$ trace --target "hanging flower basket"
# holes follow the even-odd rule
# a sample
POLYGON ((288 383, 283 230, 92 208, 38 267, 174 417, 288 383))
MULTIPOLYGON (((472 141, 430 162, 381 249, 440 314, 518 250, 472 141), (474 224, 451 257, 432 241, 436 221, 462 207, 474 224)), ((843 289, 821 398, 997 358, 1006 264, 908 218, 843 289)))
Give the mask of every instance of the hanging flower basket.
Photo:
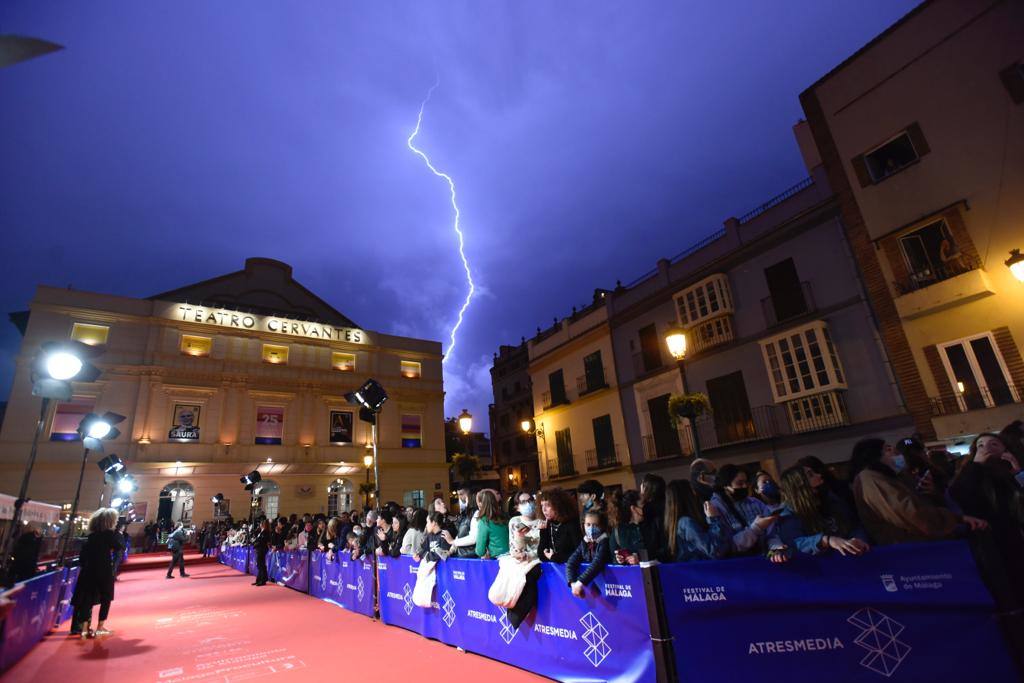
POLYGON ((668 411, 671 422, 674 427, 678 427, 679 419, 694 419, 705 413, 710 409, 710 405, 708 397, 704 394, 699 392, 684 394, 674 394, 669 398, 668 405, 668 411))

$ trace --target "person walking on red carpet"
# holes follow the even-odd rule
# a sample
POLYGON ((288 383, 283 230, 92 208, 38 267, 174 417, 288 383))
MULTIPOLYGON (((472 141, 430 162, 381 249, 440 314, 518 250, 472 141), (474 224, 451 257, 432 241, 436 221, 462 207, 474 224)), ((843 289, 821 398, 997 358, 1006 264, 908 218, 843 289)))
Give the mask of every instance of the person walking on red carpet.
POLYGON ((258 527, 253 539, 253 547, 256 552, 257 575, 256 580, 253 585, 258 586, 262 586, 266 584, 268 579, 267 564, 267 554, 271 540, 271 533, 268 520, 264 517, 259 520, 258 527))
POLYGON ((79 629, 83 639, 95 636, 109 635, 111 631, 105 627, 110 605, 114 598, 114 581, 113 560, 114 554, 123 552, 124 548, 119 534, 114 531, 118 517, 118 511, 112 508, 101 508, 91 515, 89 522, 89 535, 80 552, 80 571, 71 602, 74 607, 73 622, 75 629, 79 629), (96 630, 90 631, 92 608, 96 603, 100 605, 99 618, 96 630))
POLYGON ((174 578, 172 573, 175 566, 179 567, 180 577, 189 577, 185 570, 184 551, 185 534, 183 524, 179 521, 174 530, 167 538, 167 548, 172 554, 172 558, 167 570, 166 578, 170 579, 174 578))

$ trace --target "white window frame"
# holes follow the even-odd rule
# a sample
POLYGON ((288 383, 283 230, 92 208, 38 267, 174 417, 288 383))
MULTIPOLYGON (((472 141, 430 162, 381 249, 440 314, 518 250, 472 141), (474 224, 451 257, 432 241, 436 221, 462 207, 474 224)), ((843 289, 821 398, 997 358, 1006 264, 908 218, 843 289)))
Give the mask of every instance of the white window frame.
POLYGON ((763 359, 775 403, 783 403, 810 395, 847 388, 845 380, 846 375, 825 321, 817 320, 760 341, 763 359), (792 365, 797 374, 793 378, 786 373, 787 365, 783 360, 782 341, 793 347, 793 337, 798 337, 804 352, 809 374, 802 373, 796 347, 792 348, 789 353, 794 361, 792 365), (810 343, 807 339, 808 332, 813 332, 818 346, 821 368, 817 367, 816 358, 810 354, 810 343), (823 372, 827 375, 828 383, 822 383, 818 375, 823 372), (795 391, 789 384, 795 380, 798 387, 795 391), (806 386, 808 377, 812 386, 806 386), (773 368, 773 360, 777 362, 777 366, 773 368))
POLYGON ((1001 371, 1015 403, 1020 403, 1021 399, 1001 352, 991 331, 941 343, 936 345, 951 388, 955 395, 961 412, 966 412, 968 408, 962 393, 959 389, 957 380, 946 351, 947 348, 959 345, 963 347, 972 373, 981 392, 984 405, 990 408, 995 406, 991 393, 970 343, 976 339, 987 338, 993 350, 1001 371))
POLYGON ((841 395, 835 391, 827 391, 794 399, 786 402, 787 411, 791 426, 795 432, 801 433, 842 426, 848 424, 848 415, 841 395), (816 408, 821 410, 821 416, 812 415, 816 408), (832 407, 831 414, 827 408, 832 407))
POLYGON ((734 312, 733 303, 728 278, 725 273, 716 273, 680 291, 673 295, 677 318, 680 325, 687 328, 692 327, 703 321, 734 312), (692 295, 695 310, 692 318, 689 314, 688 298, 692 295), (700 313, 699 306, 702 298, 707 307, 707 313, 700 313), (712 297, 714 297, 716 308, 712 309, 712 297))

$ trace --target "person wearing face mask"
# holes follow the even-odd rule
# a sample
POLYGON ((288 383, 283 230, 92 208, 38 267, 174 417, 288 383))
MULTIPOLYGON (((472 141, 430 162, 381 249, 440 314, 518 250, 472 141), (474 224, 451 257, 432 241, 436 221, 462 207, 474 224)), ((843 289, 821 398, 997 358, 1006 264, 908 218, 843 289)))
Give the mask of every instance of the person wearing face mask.
POLYGON ((578 500, 581 519, 588 512, 592 510, 603 510, 604 502, 604 486, 599 482, 595 480, 586 480, 577 487, 577 499, 578 500))
POLYGON ((700 497, 701 501, 710 501, 714 493, 714 482, 717 469, 715 465, 711 461, 697 457, 691 464, 690 469, 690 481, 693 491, 700 497))
POLYGON ((854 447, 850 463, 854 497, 860 519, 870 538, 880 545, 950 539, 967 529, 971 531, 987 529, 986 521, 967 515, 960 516, 943 507, 932 504, 902 480, 898 475, 905 467, 905 459, 889 444, 877 437, 860 440, 854 447))
POLYGON ((777 484, 770 473, 762 470, 757 472, 754 478, 754 495, 760 500, 773 509, 779 506, 781 501, 779 488, 777 484))
POLYGON ((731 463, 718 468, 715 479, 715 492, 710 502, 722 517, 725 524, 730 529, 733 553, 737 555, 753 554, 766 550, 770 559, 774 562, 784 562, 788 557, 782 553, 784 545, 774 532, 774 525, 778 514, 758 499, 749 495, 749 481, 746 472, 731 463))
POLYGON ((508 522, 509 554, 499 557, 499 573, 489 590, 488 597, 491 602, 507 610, 507 617, 513 629, 517 629, 522 621, 537 604, 537 582, 541 573, 539 556, 540 522, 536 517, 535 504, 532 494, 523 491, 518 497, 518 510, 520 514, 508 522), (525 583, 518 595, 510 595, 506 589, 510 585, 521 584, 524 578, 525 583))
POLYGON ((647 552, 641 527, 644 520, 642 501, 639 493, 634 490, 628 490, 614 496, 609 502, 610 548, 616 563, 634 565, 647 558, 647 552))
POLYGON ((472 558, 477 557, 475 550, 477 543, 479 520, 478 509, 476 503, 476 496, 467 486, 457 490, 459 508, 460 512, 456 522, 456 533, 454 537, 448 529, 441 532, 445 535, 445 540, 449 543, 455 556, 463 558, 472 558))
POLYGON ((566 579, 573 595, 582 598, 585 594, 585 588, 596 577, 602 573, 611 560, 610 542, 606 533, 607 523, 604 513, 598 510, 592 510, 584 514, 584 537, 566 563, 566 579), (580 572, 580 567, 584 562, 589 565, 585 571, 580 572))

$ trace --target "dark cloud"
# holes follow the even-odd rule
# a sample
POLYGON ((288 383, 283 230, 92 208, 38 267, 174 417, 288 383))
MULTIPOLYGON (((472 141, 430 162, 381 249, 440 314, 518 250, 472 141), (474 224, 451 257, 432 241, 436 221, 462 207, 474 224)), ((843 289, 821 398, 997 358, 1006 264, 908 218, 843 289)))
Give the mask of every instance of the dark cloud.
MULTIPOLYGON (((797 93, 912 7, 911 1, 662 3, 399 2, 395 3, 185 3, 161 7, 146 3, 42 3, 26 0, 0 6, 3 31, 39 36, 67 46, 64 51, 0 71, 0 215, 6 254, 0 299, 5 311, 24 309, 37 282, 141 297, 238 268, 249 254, 289 261, 301 281, 367 328, 445 340, 465 292, 445 186, 405 146, 421 100, 437 75, 442 82, 428 108, 418 145, 457 182, 469 254, 483 295, 473 302, 447 373, 450 413, 467 406, 482 420, 491 395, 486 370, 490 352, 588 301, 591 290, 640 273, 805 175, 789 129, 800 116, 797 93)), ((9 324, 0 331, 0 394, 9 388, 18 337, 9 324)))

